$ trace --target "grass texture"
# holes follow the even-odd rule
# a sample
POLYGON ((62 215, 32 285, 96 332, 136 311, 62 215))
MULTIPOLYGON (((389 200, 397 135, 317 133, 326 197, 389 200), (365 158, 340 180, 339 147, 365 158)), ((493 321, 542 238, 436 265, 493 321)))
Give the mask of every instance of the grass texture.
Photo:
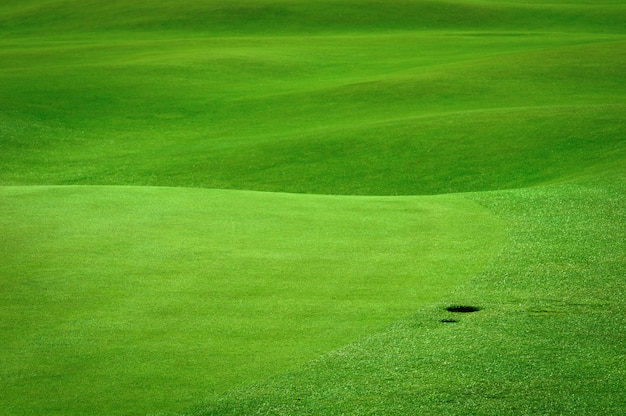
POLYGON ((253 385, 235 390, 208 404, 189 411, 186 415, 228 415, 251 414, 284 415, 375 415, 379 414, 462 415, 607 415, 620 414, 626 405, 623 394, 626 348, 618 330, 626 323, 623 281, 625 243, 624 180, 617 184, 572 184, 470 195, 470 199, 478 201, 507 220, 510 232, 506 249, 490 266, 434 303, 356 342, 333 351, 305 365, 253 385), (452 314, 444 308, 458 303, 479 306, 481 311, 469 314, 452 314), (458 320, 443 324, 441 320, 458 320))
POLYGON ((623 281, 626 232, 626 5, 623 1, 365 0, 134 1, 11 0, 0 5, 0 413, 65 415, 230 414, 615 415, 626 406, 623 399, 626 347, 618 331, 625 326, 623 281), (453 314, 444 307, 465 304, 481 307, 475 314, 453 314))
POLYGON ((244 380, 255 379, 316 357, 437 299, 486 264, 503 239, 499 220, 477 205, 453 196, 425 198, 328 197, 194 189, 91 187, 6 187, 2 189, 2 247, 3 267, 4 375, 13 381, 5 392, 9 409, 34 408, 47 414, 88 413, 95 408, 102 414, 151 413, 201 397, 208 392, 222 392, 244 380), (37 398, 26 393, 36 386, 37 398))

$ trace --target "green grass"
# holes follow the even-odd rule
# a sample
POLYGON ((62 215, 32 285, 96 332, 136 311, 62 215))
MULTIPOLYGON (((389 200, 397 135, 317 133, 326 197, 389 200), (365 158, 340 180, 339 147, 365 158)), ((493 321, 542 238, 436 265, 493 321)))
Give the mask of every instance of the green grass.
POLYGON ((503 243, 500 221, 477 205, 453 196, 403 198, 308 196, 237 191, 133 187, 5 187, 1 189, 3 281, 3 379, 13 380, 4 390, 8 411, 35 409, 46 414, 87 413, 94 409, 103 414, 145 414, 180 406, 208 394, 223 392, 237 384, 310 360, 439 298, 454 286, 482 268, 503 243), (36 387, 37 398, 28 394, 36 387))
POLYGON ((239 414, 614 415, 624 408, 624 296, 626 121, 626 4, 622 1, 368 0, 136 1, 12 0, 0 6, 0 414, 181 414, 239 414), (480 312, 456 317, 443 308, 456 303, 481 306, 480 312))
POLYGON ((551 186, 467 195, 507 220, 510 232, 506 249, 489 267, 433 304, 355 343, 350 344, 296 369, 256 384, 235 390, 203 407, 190 411, 189 415, 228 415, 251 414, 291 415, 345 414, 498 415, 618 415, 626 405, 622 391, 624 386, 626 347, 619 333, 626 321, 623 280, 625 244, 624 177, 619 180, 602 183, 551 186), (445 311, 446 306, 458 303, 481 306, 481 311, 459 316, 445 311), (441 323, 441 319, 457 319, 459 323, 441 323))

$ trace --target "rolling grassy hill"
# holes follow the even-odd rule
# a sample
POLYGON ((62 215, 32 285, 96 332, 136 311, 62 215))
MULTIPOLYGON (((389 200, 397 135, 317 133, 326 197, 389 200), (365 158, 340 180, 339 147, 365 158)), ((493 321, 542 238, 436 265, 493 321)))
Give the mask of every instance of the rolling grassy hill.
POLYGON ((477 414, 617 414, 626 407, 623 397, 626 347, 619 330, 625 325, 623 277, 626 229, 626 5, 623 1, 363 0, 137 1, 13 0, 0 3, 0 193, 0 414, 153 414, 477 414), (444 309, 453 304, 478 305, 481 311, 459 317, 444 309))

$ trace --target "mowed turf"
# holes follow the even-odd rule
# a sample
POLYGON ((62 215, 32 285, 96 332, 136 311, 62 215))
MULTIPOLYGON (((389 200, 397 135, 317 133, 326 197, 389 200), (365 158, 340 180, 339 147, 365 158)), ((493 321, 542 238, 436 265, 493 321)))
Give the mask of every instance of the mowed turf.
MULTIPOLYGON (((626 48, 623 33, 610 24, 600 29, 594 22, 598 15, 626 16, 621 6, 588 7, 526 6, 536 13, 554 13, 551 23, 530 31, 527 26, 538 20, 510 5, 403 1, 389 11, 385 2, 370 10, 349 2, 328 2, 323 7, 294 2, 258 2, 232 10, 223 2, 207 2, 235 20, 225 33, 209 20, 200 28, 167 18, 173 3, 154 2, 132 8, 119 3, 90 2, 88 6, 65 2, 13 12, 0 58, 5 64, 0 71, 3 184, 112 184, 203 187, 334 194, 412 195, 508 188, 538 184, 580 169, 582 153, 585 167, 605 160, 614 142, 623 142, 626 48), (301 23, 311 22, 312 6, 330 15, 350 11, 343 28, 321 33, 266 23, 263 27, 276 33, 258 33, 245 25, 262 5, 269 9, 302 8, 301 23), (381 28, 371 23, 355 27, 356 13, 365 13, 373 20, 382 8, 411 22, 434 6, 472 7, 453 29, 435 19, 438 26, 381 28), (474 14, 486 7, 495 7, 524 20, 517 25, 499 27, 476 22, 474 14), (179 28, 133 26, 146 10, 162 14, 163 23, 179 22, 179 28), (42 18, 58 8, 58 20, 37 26, 21 15, 42 18), (567 30, 556 31, 575 10, 579 15, 567 30), (22 32, 26 30, 49 31, 42 34, 22 32)), ((200 2, 188 2, 181 13, 202 15, 200 2)), ((453 11, 437 12, 442 19, 453 11)), ((212 19, 227 21, 209 12, 212 19)), ((390 23, 379 15, 381 25, 390 23)))
POLYGON ((612 178, 559 185, 473 194, 468 198, 483 205, 506 221, 509 231, 506 247, 490 266, 434 303, 357 342, 345 346, 308 363, 259 383, 233 391, 184 414, 193 416, 254 414, 271 415, 493 415, 614 415, 623 413, 626 403, 623 393, 626 382, 626 346, 619 330, 626 325, 625 291, 623 282, 626 246, 626 181, 623 172, 613 171, 612 178), (460 304, 481 307, 479 312, 463 314, 446 312, 446 307, 460 304), (442 320, 455 320, 459 322, 445 324, 442 320))
POLYGON ((19 0, 0 3, 0 199, 1 369, 0 414, 148 414, 176 412, 198 405, 192 414, 618 414, 624 407, 623 289, 626 140, 626 5, 621 1, 481 1, 373 0, 135 1, 19 0), (445 305, 478 305, 481 311, 460 318, 445 311, 445 305))
POLYGON ((13 64, 0 72, 2 94, 3 184, 112 184, 208 187, 333 194, 427 194, 509 188, 540 184, 605 160, 615 143, 624 143, 625 42, 587 36, 530 34, 526 36, 420 33, 374 36, 257 38, 130 41, 117 38, 111 40, 50 42, 25 48, 20 45, 5 49, 4 60, 13 64))
POLYGON ((503 228, 496 218, 478 205, 454 196, 397 198, 312 196, 236 191, 135 187, 0 187, 2 282, 2 342, 3 412, 11 413, 78 414, 145 414, 182 408, 245 382, 254 381, 317 357, 432 302, 485 266, 503 243, 503 228))

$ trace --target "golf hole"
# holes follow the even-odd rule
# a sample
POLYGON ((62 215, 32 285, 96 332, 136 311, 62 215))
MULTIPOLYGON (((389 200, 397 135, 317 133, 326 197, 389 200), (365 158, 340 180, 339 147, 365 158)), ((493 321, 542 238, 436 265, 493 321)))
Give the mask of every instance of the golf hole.
POLYGON ((447 311, 457 313, 469 313, 479 311, 480 309, 479 307, 463 305, 453 305, 455 306, 450 306, 446 308, 447 311))
POLYGON ((442 319, 441 322, 444 323, 456 323, 459 321, 455 319, 442 319))

